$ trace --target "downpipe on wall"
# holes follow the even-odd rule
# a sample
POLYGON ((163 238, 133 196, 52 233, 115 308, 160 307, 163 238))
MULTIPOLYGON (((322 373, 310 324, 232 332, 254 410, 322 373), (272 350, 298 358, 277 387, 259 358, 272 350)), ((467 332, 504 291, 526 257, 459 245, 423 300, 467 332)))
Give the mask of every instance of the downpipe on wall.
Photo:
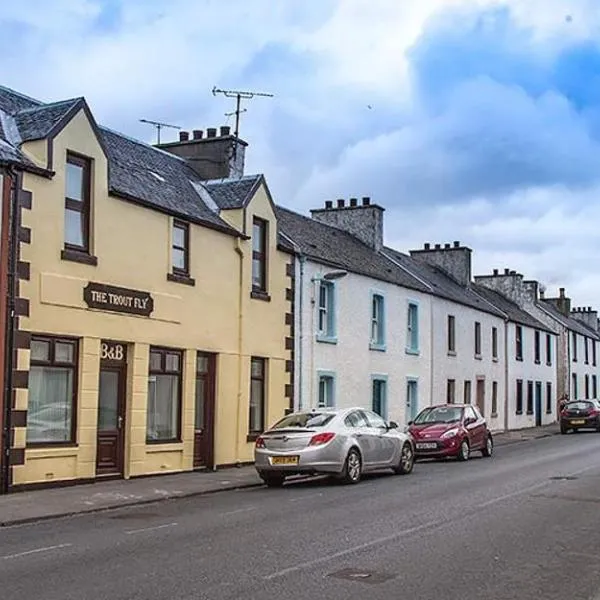
POLYGON ((244 313, 243 309, 244 305, 244 283, 243 279, 244 269, 244 253, 239 236, 236 240, 235 250, 239 257, 238 286, 238 347, 237 400, 237 414, 235 440, 236 456, 235 458, 237 466, 241 466, 239 450, 240 444, 240 424, 239 422, 242 408, 242 382, 243 372, 242 368, 243 358, 243 321, 244 313))

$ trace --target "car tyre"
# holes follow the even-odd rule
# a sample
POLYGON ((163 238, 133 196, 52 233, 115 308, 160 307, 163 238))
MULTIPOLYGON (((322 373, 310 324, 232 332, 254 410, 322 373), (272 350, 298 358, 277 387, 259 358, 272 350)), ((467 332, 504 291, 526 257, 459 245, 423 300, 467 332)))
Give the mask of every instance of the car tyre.
POLYGON ((414 450, 412 446, 409 442, 405 442, 401 449, 401 453, 398 465, 394 469, 394 473, 399 475, 403 475, 410 474, 414 468, 415 458, 415 454, 414 450))
POLYGON ((493 439, 491 434, 488 434, 485 445, 481 452, 483 457, 491 457, 493 453, 494 447, 493 439))
POLYGON ((346 458, 341 478, 343 483, 348 484, 355 484, 360 481, 362 473, 362 459, 359 451, 355 448, 351 448, 346 458))
POLYGON ((285 480, 285 476, 277 475, 262 475, 261 477, 266 485, 271 488, 279 487, 283 486, 285 480))
POLYGON ((461 442, 458 453, 457 458, 459 461, 463 462, 468 460, 470 456, 470 447, 467 439, 463 439, 461 442))
POLYGON ((568 428, 561 425, 560 429, 560 433, 563 435, 567 434, 568 432, 568 428))

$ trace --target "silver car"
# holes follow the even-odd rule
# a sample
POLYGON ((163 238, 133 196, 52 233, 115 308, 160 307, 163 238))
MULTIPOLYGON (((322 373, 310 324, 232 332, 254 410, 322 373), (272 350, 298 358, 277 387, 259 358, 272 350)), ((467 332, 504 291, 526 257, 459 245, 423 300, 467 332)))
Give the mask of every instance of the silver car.
POLYGON ((282 486, 286 477, 299 474, 332 474, 347 483, 357 483, 364 472, 389 468, 398 474, 408 474, 413 470, 415 451, 412 436, 407 432, 401 431, 395 422, 387 422, 375 413, 361 408, 337 409, 326 408, 294 412, 281 419, 256 439, 255 452, 255 467, 259 475, 270 488, 282 486))

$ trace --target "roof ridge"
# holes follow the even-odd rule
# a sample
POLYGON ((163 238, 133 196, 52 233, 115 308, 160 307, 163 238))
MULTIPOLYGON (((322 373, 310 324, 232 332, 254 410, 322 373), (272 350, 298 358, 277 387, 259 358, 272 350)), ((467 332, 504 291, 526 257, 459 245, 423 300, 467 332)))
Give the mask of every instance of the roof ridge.
POLYGON ((19 97, 24 99, 38 104, 39 105, 45 104, 41 101, 32 97, 26 95, 11 88, 4 86, 0 84, 0 90, 3 90, 11 93, 19 97))
POLYGON ((67 104, 74 105, 81 101, 85 101, 85 97, 77 97, 69 99, 58 101, 50 103, 44 103, 34 107, 27 108, 17 111, 16 115, 20 115, 24 113, 27 113, 42 110, 48 108, 53 108, 61 105, 62 104, 69 105, 67 104))
POLYGON ((242 181, 259 178, 263 176, 262 172, 257 174, 245 175, 238 177, 227 177, 203 180, 203 184, 210 185, 217 185, 242 181))

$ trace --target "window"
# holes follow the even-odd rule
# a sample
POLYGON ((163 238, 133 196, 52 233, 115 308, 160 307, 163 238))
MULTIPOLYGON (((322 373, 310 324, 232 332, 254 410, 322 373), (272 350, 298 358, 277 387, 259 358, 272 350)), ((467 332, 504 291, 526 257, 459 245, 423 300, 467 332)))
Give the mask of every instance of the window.
POLYGON ((464 403, 466 404, 470 404, 471 402, 471 381, 467 379, 464 383, 464 403))
POLYGON ((199 432, 205 430, 207 426, 207 418, 211 419, 211 415, 206 413, 211 408, 207 405, 207 401, 212 395, 213 379, 215 356, 209 354, 198 352, 196 360, 196 377, 195 400, 195 430, 199 432))
POLYGON ((585 374, 584 380, 585 398, 585 399, 589 399, 590 397, 590 384, 589 375, 585 374))
POLYGON ((573 362, 577 362, 578 358, 577 354, 577 334, 574 332, 572 332, 572 350, 573 362))
POLYGON ((546 413, 548 414, 552 413, 552 405, 553 404, 552 397, 552 383, 547 381, 546 386, 546 413))
POLYGON ((415 417, 418 413, 418 381, 414 379, 407 380, 406 399, 406 421, 414 420, 415 417))
POLYGON ((589 352, 588 341, 589 341, 587 337, 584 337, 584 360, 585 364, 589 364, 589 352))
POLYGON ((577 376, 574 372, 572 375, 572 400, 574 400, 578 399, 578 383, 577 376))
POLYGON ((552 363, 552 338, 551 334, 546 334, 546 363, 549 367, 552 363))
POLYGON ((523 361, 523 333, 522 326, 516 325, 516 360, 523 361))
POLYGON ((90 160, 85 158, 68 153, 65 172, 65 205, 64 238, 65 248, 87 253, 89 252, 90 195, 90 160))
POLYGON ((594 373, 594 375, 592 375, 592 397, 593 399, 597 399, 597 393, 598 389, 597 388, 597 377, 594 373))
POLYGON ((267 233, 268 225, 266 221, 255 217, 253 221, 252 246, 253 250, 252 255, 252 289, 254 292, 267 293, 267 233))
POLYGON ((491 408, 491 412, 492 416, 493 416, 497 415, 498 407, 498 382, 494 381, 492 383, 492 393, 491 408))
POLYGON ((372 428, 383 429, 387 430, 387 426, 385 420, 381 416, 374 413, 370 411, 362 411, 367 420, 368 426, 372 428))
POLYGON ((335 380, 333 375, 329 374, 320 374, 318 380, 318 408, 330 408, 335 406, 335 380))
POLYGON ((189 262, 189 224, 178 220, 174 220, 172 231, 172 267, 173 273, 181 275, 188 276, 190 271, 189 262))
POLYGON ((523 382, 521 379, 517 379, 516 384, 516 414, 521 415, 523 412, 523 382))
POLYGON ((596 341, 594 340, 592 340, 592 362, 593 366, 596 366, 596 341))
POLYGON ((26 428, 26 444, 63 444, 76 442, 75 427, 78 343, 74 340, 33 336, 31 342, 29 385, 29 395, 26 428))
POLYGON ((481 356, 481 322, 475 322, 474 327, 474 350, 476 358, 481 356))
POLYGON ((320 281, 319 286, 318 321, 318 333, 319 339, 331 340, 335 338, 335 286, 333 282, 325 281, 320 281))
POLYGON ((384 311, 384 297, 379 294, 373 294, 371 300, 371 341, 370 345, 371 349, 385 349, 385 337, 384 320, 385 316, 384 311))
POLYGON ((387 420, 387 379, 379 377, 374 377, 372 380, 372 410, 383 418, 387 420))
POLYGON ((534 400, 534 392, 533 381, 528 381, 527 384, 527 414, 533 414, 534 400))
POLYGON ((264 432, 265 424, 266 400, 266 359, 255 357, 251 358, 249 417, 249 434, 258 434, 264 432))
POLYGON ((147 428, 146 439, 147 443, 163 443, 181 441, 181 408, 182 352, 178 350, 151 348, 150 353, 148 388, 147 428))
POLYGON ((360 411, 353 411, 347 415, 344 422, 347 427, 352 427, 359 428, 368 427, 369 425, 364 414, 360 411))
POLYGON ((419 352, 419 330, 418 305, 414 303, 408 303, 407 326, 407 350, 410 352, 419 352))
POLYGON ((498 331, 496 327, 492 327, 492 356, 493 360, 498 360, 498 331))
POLYGON ((536 364, 540 364, 541 360, 541 333, 537 329, 534 333, 534 360, 536 364))
POLYGON ((448 379, 447 382, 447 403, 451 404, 455 403, 455 380, 453 379, 448 379))
POLYGON ((448 315, 447 324, 447 349, 448 353, 456 353, 456 339, 455 320, 455 316, 451 315, 448 315))

